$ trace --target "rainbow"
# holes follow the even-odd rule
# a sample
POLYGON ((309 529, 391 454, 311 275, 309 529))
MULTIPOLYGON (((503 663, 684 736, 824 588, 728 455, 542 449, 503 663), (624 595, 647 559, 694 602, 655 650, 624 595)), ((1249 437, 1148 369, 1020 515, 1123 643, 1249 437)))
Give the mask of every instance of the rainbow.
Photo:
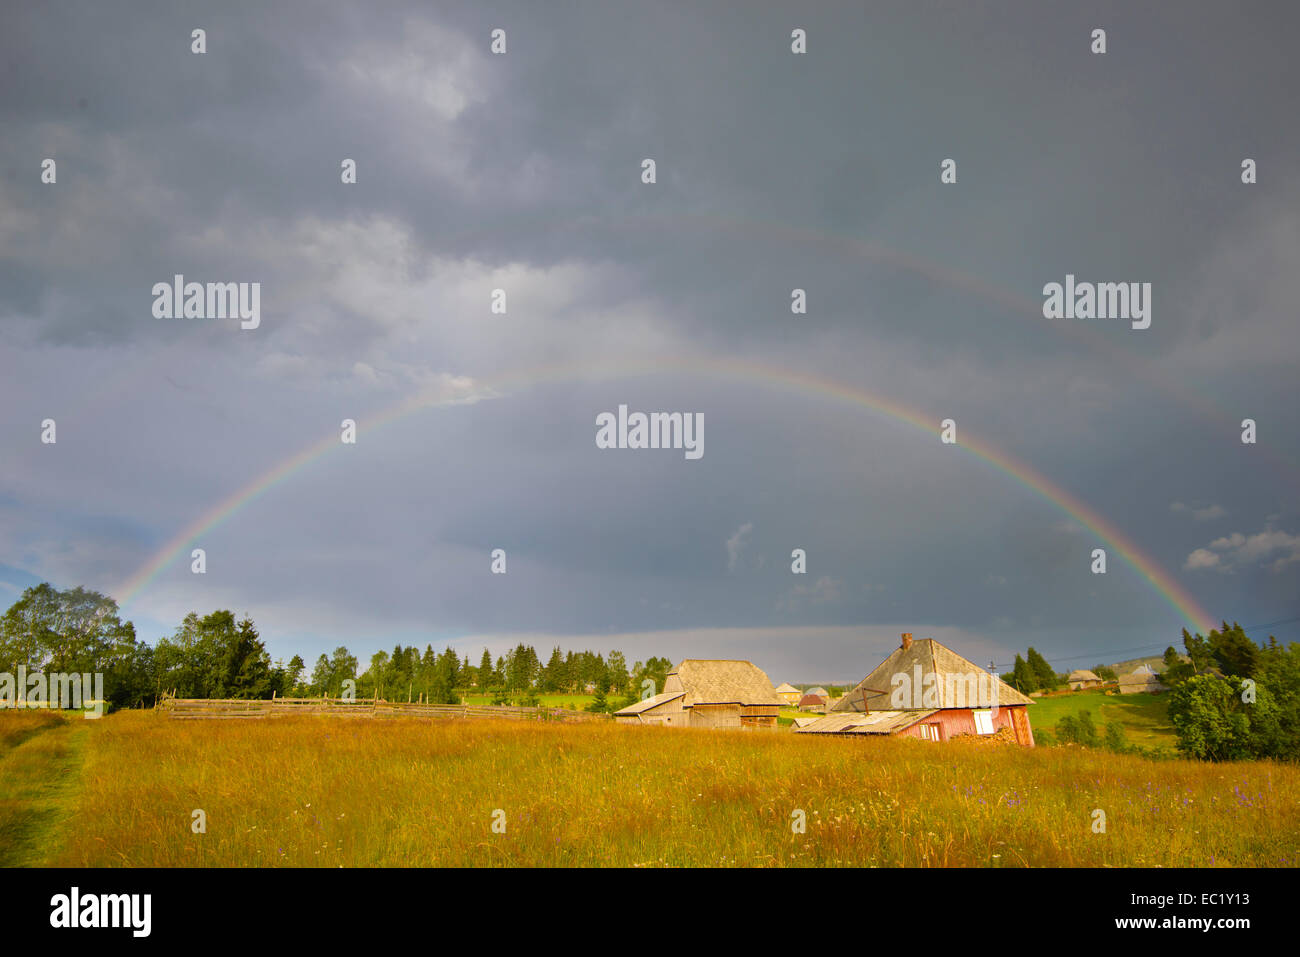
MULTIPOLYGON (((744 358, 706 358, 671 355, 645 358, 600 371, 571 362, 514 370, 473 382, 481 398, 504 397, 510 390, 587 378, 624 377, 669 372, 687 372, 743 380, 859 405, 934 435, 939 428, 939 419, 855 387, 744 358)), ((1092 508, 1030 467, 974 437, 965 427, 957 445, 1050 502, 1092 532, 1114 552, 1118 553, 1190 626, 1204 635, 1217 624, 1184 587, 1130 539, 1092 508)), ((155 577, 196 541, 235 515, 240 509, 343 445, 337 432, 330 432, 219 502, 163 545, 119 590, 123 607, 139 595, 155 577)), ((478 401, 475 397, 425 394, 409 398, 358 422, 358 431, 370 432, 427 408, 478 401)))

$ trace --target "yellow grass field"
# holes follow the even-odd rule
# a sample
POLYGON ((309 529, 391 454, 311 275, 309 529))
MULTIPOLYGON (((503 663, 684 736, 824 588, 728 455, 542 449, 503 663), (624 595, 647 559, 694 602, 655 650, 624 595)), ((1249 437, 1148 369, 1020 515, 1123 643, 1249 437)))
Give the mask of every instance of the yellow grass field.
POLYGON ((1024 749, 980 743, 806 738, 783 732, 714 732, 626 726, 453 719, 290 717, 269 720, 176 721, 151 712, 126 712, 95 720, 0 712, 0 863, 71 866, 717 866, 1295 866, 1300 848, 1300 767, 1263 762, 1224 765, 1150 760, 1070 748, 1024 749), (191 832, 193 810, 206 812, 206 833, 191 832), (797 809, 807 816, 806 834, 792 832, 797 809), (1105 833, 1094 833, 1094 810, 1105 812, 1105 833), (504 812, 505 833, 492 831, 496 811, 504 812))

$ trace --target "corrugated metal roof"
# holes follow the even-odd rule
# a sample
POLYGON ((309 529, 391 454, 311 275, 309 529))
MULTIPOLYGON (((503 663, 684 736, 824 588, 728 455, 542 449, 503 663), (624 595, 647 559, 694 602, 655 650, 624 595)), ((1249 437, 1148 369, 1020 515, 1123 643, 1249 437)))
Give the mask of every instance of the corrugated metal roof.
POLYGON ((682 697, 684 693, 662 693, 655 696, 635 703, 615 712, 616 715, 635 715, 658 706, 674 699, 682 697))
POLYGON ((838 712, 830 714, 806 726, 794 728, 797 733, 851 734, 891 734, 905 729, 936 713, 939 709, 922 710, 855 712, 838 712))

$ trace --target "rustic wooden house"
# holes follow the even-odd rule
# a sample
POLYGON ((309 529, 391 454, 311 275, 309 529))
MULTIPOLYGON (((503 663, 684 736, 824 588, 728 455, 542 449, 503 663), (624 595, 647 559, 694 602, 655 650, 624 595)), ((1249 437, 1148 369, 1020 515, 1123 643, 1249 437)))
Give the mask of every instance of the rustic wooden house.
POLYGON ((1068 675, 1067 682, 1070 690, 1084 690, 1099 687, 1103 684, 1102 679, 1090 670, 1075 670, 1068 675))
POLYGON ((1034 746, 1027 708, 1034 701, 932 638, 915 641, 910 633, 904 633, 900 646, 852 690, 834 703, 826 717, 794 731, 805 734, 866 735, 897 735, 940 741, 963 735, 993 735, 1006 727, 1019 745, 1034 746))
POLYGON ((616 712, 615 718, 618 723, 627 723, 710 728, 776 728, 779 711, 785 703, 774 690, 767 675, 750 661, 686 659, 667 675, 662 693, 616 712))

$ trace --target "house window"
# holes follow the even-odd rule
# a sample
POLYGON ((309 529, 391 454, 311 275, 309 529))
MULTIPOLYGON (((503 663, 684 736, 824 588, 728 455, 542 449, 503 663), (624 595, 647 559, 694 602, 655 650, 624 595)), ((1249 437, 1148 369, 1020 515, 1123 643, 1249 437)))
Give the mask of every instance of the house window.
POLYGON ((940 741, 940 730, 938 724, 922 724, 920 727, 921 738, 925 740, 940 741))
POLYGON ((994 731, 991 710, 974 710, 973 715, 977 733, 982 734, 992 734, 994 731))

